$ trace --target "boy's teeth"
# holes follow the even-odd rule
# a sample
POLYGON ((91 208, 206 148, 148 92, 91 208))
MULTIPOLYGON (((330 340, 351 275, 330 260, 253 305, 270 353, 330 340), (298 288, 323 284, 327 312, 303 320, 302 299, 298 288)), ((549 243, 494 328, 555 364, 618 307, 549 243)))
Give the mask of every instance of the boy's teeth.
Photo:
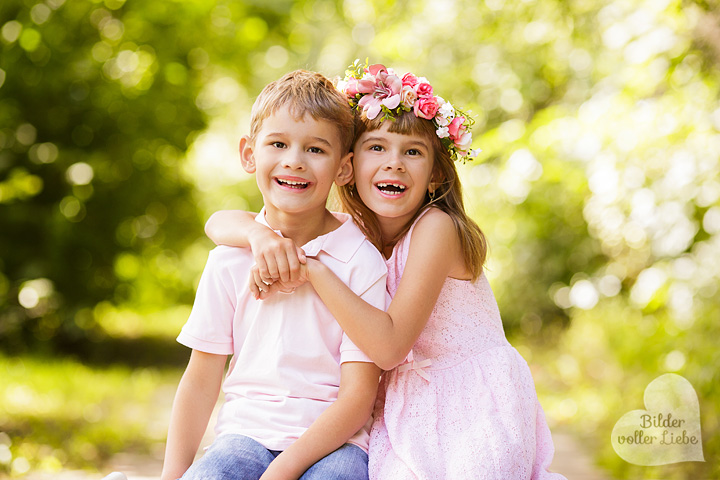
POLYGON ((288 185, 292 187, 305 187, 309 184, 305 182, 294 181, 279 179, 278 178, 278 182, 282 184, 288 185))

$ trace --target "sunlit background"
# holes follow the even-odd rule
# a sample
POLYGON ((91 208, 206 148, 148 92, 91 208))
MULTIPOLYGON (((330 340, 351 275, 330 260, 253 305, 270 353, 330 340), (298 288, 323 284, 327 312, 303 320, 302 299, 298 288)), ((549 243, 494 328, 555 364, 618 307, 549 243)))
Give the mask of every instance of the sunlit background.
POLYGON ((238 138, 247 131, 251 102, 264 85, 296 67, 336 76, 357 57, 428 77, 443 98, 471 110, 476 122, 474 147, 484 150, 476 161, 461 167, 469 208, 491 241, 487 273, 499 301, 508 337, 530 364, 552 429, 570 434, 611 478, 720 478, 720 295, 717 288, 720 271, 720 6, 716 0, 411 0, 270 0, 266 1, 6 0, 0 2, 0 477, 74 469, 101 470, 117 452, 161 456, 172 395, 189 353, 173 341, 186 317, 211 243, 203 236, 203 223, 212 211, 225 208, 259 209, 261 200, 252 179, 241 170, 236 153, 238 138), (688 378, 699 398, 705 461, 646 468, 625 463, 611 448, 610 431, 626 411, 643 408, 643 390, 652 379, 670 371, 688 378))

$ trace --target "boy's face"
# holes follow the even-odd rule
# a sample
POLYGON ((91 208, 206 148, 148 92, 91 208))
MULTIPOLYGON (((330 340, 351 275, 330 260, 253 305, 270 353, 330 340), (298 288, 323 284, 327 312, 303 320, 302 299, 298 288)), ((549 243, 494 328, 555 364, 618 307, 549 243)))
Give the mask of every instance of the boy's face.
POLYGON ((328 121, 316 121, 309 114, 296 120, 287 107, 283 106, 263 121, 262 126, 252 143, 248 137, 243 137, 240 143, 241 160, 246 171, 256 174, 256 180, 263 197, 266 209, 276 209, 280 212, 298 214, 317 212, 324 212, 328 195, 333 182, 343 185, 351 180, 352 174, 351 154, 343 154, 338 128, 328 121))

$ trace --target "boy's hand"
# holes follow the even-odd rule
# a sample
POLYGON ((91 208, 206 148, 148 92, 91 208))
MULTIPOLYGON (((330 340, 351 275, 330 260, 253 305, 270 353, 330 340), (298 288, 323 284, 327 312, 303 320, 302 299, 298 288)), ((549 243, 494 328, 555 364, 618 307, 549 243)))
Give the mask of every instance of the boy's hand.
POLYGON ((286 293, 292 293, 298 287, 308 281, 308 267, 304 264, 300 264, 299 273, 295 281, 284 282, 281 280, 268 281, 261 275, 259 266, 255 265, 251 268, 249 282, 249 288, 253 296, 257 300, 264 300, 277 292, 286 293))
POLYGON ((265 227, 254 231, 249 237, 250 246, 257 266, 260 279, 266 284, 272 284, 278 281, 291 285, 297 283, 301 275, 301 265, 305 264, 306 258, 303 250, 290 239, 281 237, 265 227))

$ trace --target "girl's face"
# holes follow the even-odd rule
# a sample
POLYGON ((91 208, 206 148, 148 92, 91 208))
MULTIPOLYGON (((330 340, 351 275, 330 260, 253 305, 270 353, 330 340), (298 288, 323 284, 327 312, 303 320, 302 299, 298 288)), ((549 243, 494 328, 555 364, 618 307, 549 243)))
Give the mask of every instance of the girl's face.
POLYGON ((423 135, 407 135, 389 132, 388 127, 390 121, 385 121, 380 129, 363 133, 354 145, 354 161, 356 190, 369 209, 376 213, 383 229, 388 227, 402 228, 422 206, 432 177, 434 155, 431 144, 423 135))

